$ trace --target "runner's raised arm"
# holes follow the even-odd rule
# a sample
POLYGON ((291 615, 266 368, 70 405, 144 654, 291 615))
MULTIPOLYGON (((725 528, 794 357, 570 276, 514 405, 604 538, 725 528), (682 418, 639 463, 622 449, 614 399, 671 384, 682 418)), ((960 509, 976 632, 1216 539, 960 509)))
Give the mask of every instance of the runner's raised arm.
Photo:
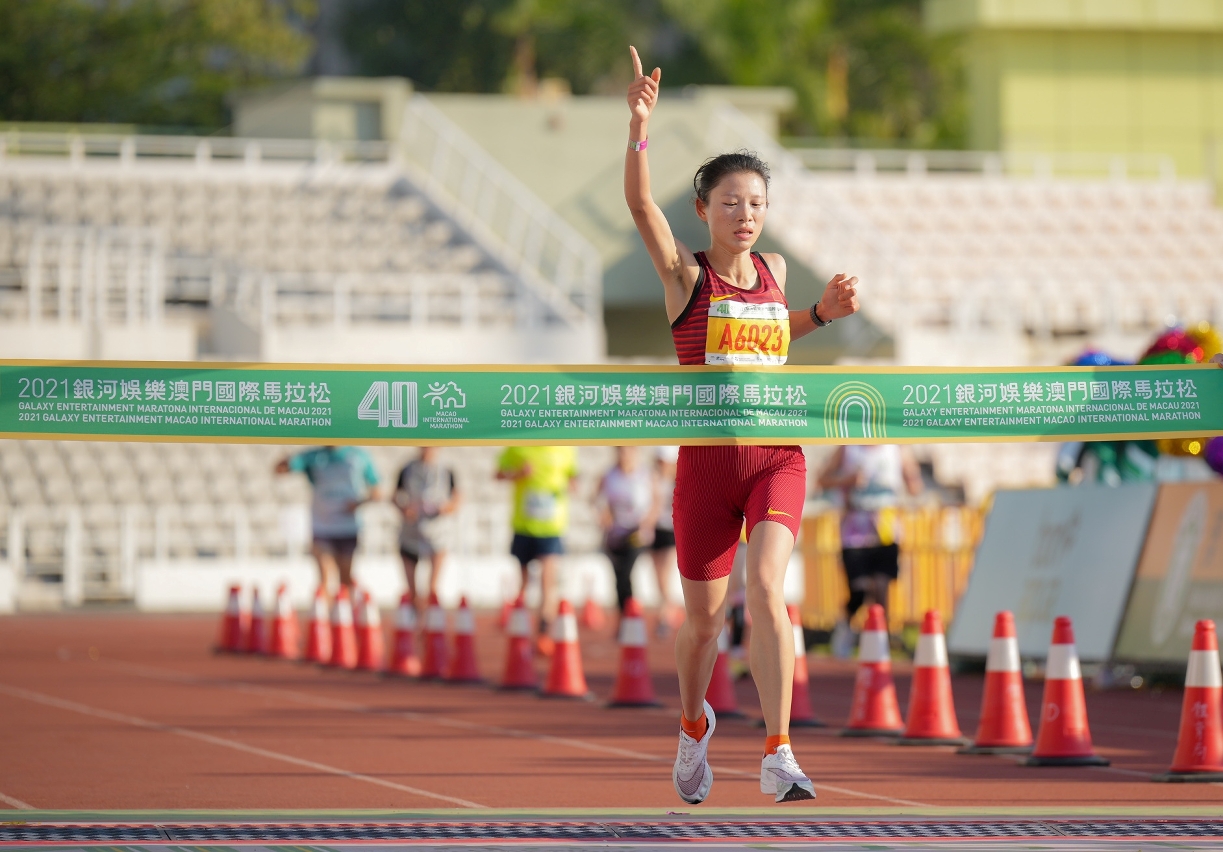
POLYGON ((631 112, 624 175, 625 198, 635 223, 662 283, 668 316, 673 321, 685 308, 696 280, 699 266, 691 250, 675 238, 662 210, 652 198, 646 149, 649 120, 658 98, 661 69, 656 67, 648 77, 643 72, 640 58, 634 47, 630 46, 635 75, 633 83, 629 86, 627 99, 631 112))

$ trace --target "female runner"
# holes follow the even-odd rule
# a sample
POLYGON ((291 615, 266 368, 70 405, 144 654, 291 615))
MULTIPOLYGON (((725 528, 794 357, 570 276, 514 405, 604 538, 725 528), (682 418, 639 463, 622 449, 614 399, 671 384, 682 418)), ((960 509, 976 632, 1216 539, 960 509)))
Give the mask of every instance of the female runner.
MULTIPOLYGON (((674 500, 676 543, 687 617, 677 634, 676 655, 682 705, 681 730, 672 780, 681 799, 694 805, 708 797, 713 779, 706 752, 717 721, 704 698, 717 654, 717 639, 723 626, 728 577, 744 520, 748 531, 747 602, 752 617, 751 668, 760 697, 767 736, 761 768, 761 790, 779 802, 815 798, 814 786, 793 757, 788 737, 794 657, 793 635, 782 593, 783 580, 799 526, 806 492, 805 459, 798 446, 683 446, 680 451, 674 500)), ((752 253, 767 213, 768 168, 758 157, 744 152, 720 155, 706 162, 694 176, 696 213, 709 227, 710 249, 694 253, 675 238, 663 213, 651 197, 647 158, 648 122, 659 97, 660 68, 645 76, 636 49, 630 47, 636 76, 626 96, 631 112, 625 170, 625 199, 663 285, 665 302, 680 365, 784 365, 790 341, 858 310, 855 278, 837 274, 811 309, 789 311, 784 293, 786 266, 781 255, 752 253)))

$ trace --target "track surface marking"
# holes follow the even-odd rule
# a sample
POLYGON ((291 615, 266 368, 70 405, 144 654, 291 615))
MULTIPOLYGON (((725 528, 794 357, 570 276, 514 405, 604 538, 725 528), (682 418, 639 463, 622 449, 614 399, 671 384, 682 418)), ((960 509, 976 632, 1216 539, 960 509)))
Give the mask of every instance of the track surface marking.
POLYGON ((0 693, 64 710, 114 722, 190 738, 209 744, 354 780, 373 784, 467 808, 482 808, 486 806, 466 800, 439 794, 304 759, 193 730, 171 725, 166 725, 137 717, 105 710, 10 686, 0 683, 0 693))
MULTIPOLYGON (((670 786, 678 704, 670 643, 652 641, 649 656, 663 710, 607 710, 599 703, 552 701, 480 688, 417 683, 241 656, 213 656, 216 617, 89 613, 49 616, 21 615, 0 619, 0 727, 0 789, 17 800, 57 809, 353 809, 418 810, 459 803, 521 809, 659 809, 705 814, 716 808, 764 808, 776 814, 880 809, 908 813, 930 808, 986 809, 1222 808, 1223 788, 1212 785, 1157 785, 1146 776, 1166 769, 1175 743, 1181 692, 1088 692, 1087 702, 1097 746, 1118 771, 1018 767, 1014 759, 956 756, 947 748, 911 749, 834 737, 835 729, 792 731, 802 764, 821 787, 815 803, 774 808, 756 785, 763 733, 748 720, 720 719, 711 754, 718 780, 705 807, 682 806, 670 786), (34 693, 59 705, 17 696, 12 690, 34 693)), ((812 657, 812 696, 816 712, 835 725, 845 720, 852 693, 853 665, 812 657)), ((605 699, 614 678, 618 654, 609 633, 582 632, 587 682, 605 699)), ((481 672, 495 680, 503 664, 504 638, 484 615, 477 638, 481 672)), ((981 677, 954 678, 957 714, 966 733, 975 729, 982 684, 981 677)), ((751 717, 760 713, 750 679, 735 684, 739 705, 751 717)), ((1028 711, 1036 718, 1041 684, 1027 684, 1028 711)), ((901 703, 907 698, 908 667, 896 666, 901 703)))

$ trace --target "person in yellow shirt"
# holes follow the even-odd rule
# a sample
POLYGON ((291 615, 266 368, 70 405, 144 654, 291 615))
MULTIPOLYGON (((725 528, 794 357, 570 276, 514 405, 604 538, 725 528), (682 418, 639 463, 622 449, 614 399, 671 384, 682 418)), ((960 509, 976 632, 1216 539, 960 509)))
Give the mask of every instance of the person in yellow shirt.
POLYGON ((515 446, 507 448, 499 458, 497 479, 511 481, 514 485, 511 554, 520 562, 523 590, 527 585, 529 564, 538 561, 541 569, 541 603, 539 617, 539 634, 535 645, 541 653, 551 654, 552 642, 548 628, 557 611, 556 574, 560 555, 564 552, 562 539, 567 529, 569 516, 568 495, 577 475, 576 452, 572 447, 515 446))

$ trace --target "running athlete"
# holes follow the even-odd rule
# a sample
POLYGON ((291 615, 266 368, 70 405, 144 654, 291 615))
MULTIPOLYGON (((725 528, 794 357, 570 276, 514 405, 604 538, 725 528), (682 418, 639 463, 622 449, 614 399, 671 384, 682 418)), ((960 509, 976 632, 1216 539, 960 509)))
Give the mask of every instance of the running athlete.
MULTIPOLYGON (((744 520, 747 526, 747 603, 753 622, 751 661, 766 726, 766 740, 760 778, 760 789, 778 802, 815 798, 814 786, 793 757, 788 735, 794 658, 793 634, 782 593, 784 575, 800 523, 806 488, 805 459, 799 446, 682 446, 678 462, 673 518, 687 616, 676 637, 676 656, 682 705, 681 728, 672 782, 683 801, 694 804, 707 798, 713 779, 706 752, 717 722, 705 696, 717 653, 717 640, 723 625, 728 577, 744 520)), ((762 230, 768 206, 768 166, 747 152, 720 155, 705 162, 694 176, 696 214, 709 226, 710 248, 695 253, 675 238, 665 215, 652 198, 646 152, 649 120, 658 98, 661 69, 644 76, 638 53, 630 47, 636 76, 626 95, 631 114, 625 169, 625 197, 663 286, 665 302, 680 365, 784 365, 790 341, 857 311, 856 278, 837 274, 811 309, 789 311, 785 295, 786 265, 781 255, 751 252, 762 230)))

